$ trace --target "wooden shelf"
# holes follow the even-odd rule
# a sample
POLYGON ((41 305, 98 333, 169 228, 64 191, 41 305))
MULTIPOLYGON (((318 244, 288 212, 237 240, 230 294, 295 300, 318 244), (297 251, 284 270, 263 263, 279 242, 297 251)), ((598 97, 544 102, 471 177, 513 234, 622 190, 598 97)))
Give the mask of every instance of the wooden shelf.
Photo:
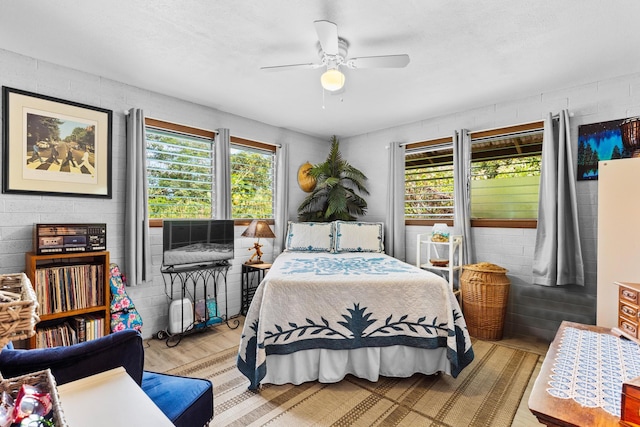
MULTIPOLYGON (((26 253, 25 258, 26 262, 25 267, 27 275, 33 285, 40 307, 39 313, 40 321, 35 329, 54 325, 78 317, 85 317, 89 315, 97 315, 104 320, 103 335, 110 334, 110 289, 109 285, 110 267, 109 252, 105 251, 95 252, 72 253, 66 254, 48 254, 38 255, 32 252, 26 253), (38 282, 37 270, 51 268, 78 266, 85 265, 102 265, 102 283, 94 284, 102 287, 101 299, 98 304, 84 307, 65 310, 53 310, 53 307, 45 307, 46 299, 38 294, 38 288, 42 289, 38 282)), ((36 337, 34 336, 28 342, 29 348, 36 348, 36 337)), ((72 293, 76 290, 68 288, 72 293)))

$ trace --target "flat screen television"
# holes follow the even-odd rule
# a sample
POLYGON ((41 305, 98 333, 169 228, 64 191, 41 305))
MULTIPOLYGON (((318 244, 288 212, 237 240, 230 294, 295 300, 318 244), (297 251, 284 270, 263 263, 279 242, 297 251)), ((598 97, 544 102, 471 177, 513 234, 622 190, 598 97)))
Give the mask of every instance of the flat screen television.
POLYGON ((234 256, 234 220, 163 220, 163 267, 168 268, 216 264, 227 264, 234 256))

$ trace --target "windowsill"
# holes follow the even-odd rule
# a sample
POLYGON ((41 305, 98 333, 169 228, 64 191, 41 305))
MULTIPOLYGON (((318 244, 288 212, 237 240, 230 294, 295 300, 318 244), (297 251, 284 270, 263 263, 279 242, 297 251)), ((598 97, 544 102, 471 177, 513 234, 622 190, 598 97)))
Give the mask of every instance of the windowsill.
MULTIPOLYGON (((537 220, 533 219, 471 219, 471 227, 509 228, 520 228, 533 229, 537 228, 537 220)), ((437 223, 444 223, 449 226, 453 226, 453 220, 429 220, 407 219, 405 221, 405 225, 412 226, 431 226, 437 223)))
MULTIPOLYGON (((149 219, 149 227, 154 228, 159 228, 163 226, 163 219, 149 219)), ((235 219, 234 221, 234 225, 237 226, 247 226, 251 223, 252 219, 235 219)), ((272 219, 266 219, 267 223, 269 223, 269 225, 274 225, 274 220, 272 219)), ((194 220, 200 220, 204 218, 202 218, 194 218, 194 220)))
POLYGON ((471 227, 482 227, 505 228, 524 228, 533 229, 537 228, 537 220, 535 219, 471 219, 471 227))
POLYGON ((405 221, 405 225, 429 226, 432 226, 437 223, 439 224, 443 224, 443 223, 449 226, 453 226, 453 220, 432 220, 410 219, 406 219, 405 221))

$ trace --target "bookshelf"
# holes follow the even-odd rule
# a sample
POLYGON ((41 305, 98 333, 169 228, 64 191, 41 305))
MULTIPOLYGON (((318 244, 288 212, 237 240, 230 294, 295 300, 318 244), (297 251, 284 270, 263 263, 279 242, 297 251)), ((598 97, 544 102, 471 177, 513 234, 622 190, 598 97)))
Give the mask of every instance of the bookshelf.
POLYGON ((71 344, 77 341, 76 322, 80 319, 85 321, 84 338, 88 340, 109 334, 110 324, 109 251, 38 255, 32 252, 26 253, 26 273, 32 283, 38 300, 40 321, 36 327, 36 335, 27 342, 29 348, 36 348, 71 344))

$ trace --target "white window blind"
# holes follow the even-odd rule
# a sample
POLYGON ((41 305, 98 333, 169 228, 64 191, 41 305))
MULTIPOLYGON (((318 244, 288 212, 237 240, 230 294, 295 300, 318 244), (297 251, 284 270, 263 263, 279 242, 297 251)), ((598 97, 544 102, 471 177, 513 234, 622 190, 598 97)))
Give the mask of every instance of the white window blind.
POLYGON ((213 182, 214 173, 213 152, 213 139, 190 135, 147 126, 146 131, 148 182, 148 196, 149 218, 213 218, 213 201, 215 196, 213 182))
POLYGON ((452 142, 421 146, 416 148, 408 146, 405 156, 405 219, 436 220, 453 220, 453 151, 452 142))

